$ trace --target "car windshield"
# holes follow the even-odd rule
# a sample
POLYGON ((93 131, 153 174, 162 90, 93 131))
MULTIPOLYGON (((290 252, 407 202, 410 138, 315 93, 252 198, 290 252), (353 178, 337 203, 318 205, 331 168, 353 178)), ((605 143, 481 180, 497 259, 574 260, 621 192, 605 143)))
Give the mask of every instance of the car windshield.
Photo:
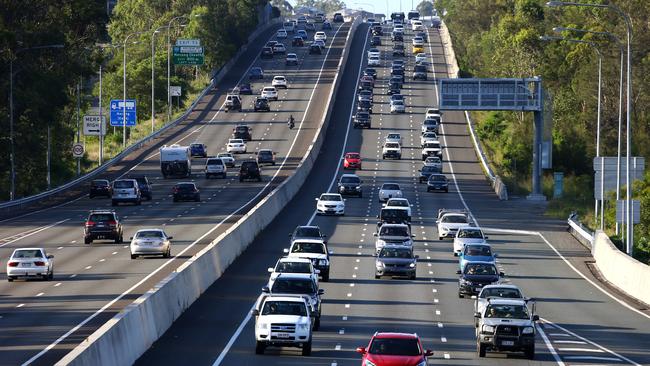
POLYGON ((398 200, 392 199, 388 201, 387 206, 402 207, 409 207, 409 205, 408 201, 404 200, 398 200))
POLYGON ((132 181, 128 181, 122 180, 120 181, 115 181, 113 184, 114 188, 133 188, 134 186, 134 182, 132 181))
POLYGON ((160 231, 156 230, 150 230, 148 231, 141 231, 137 232, 135 237, 139 239, 146 238, 162 238, 164 234, 160 231))
POLYGON ((380 257, 397 258, 409 259, 412 258, 411 250, 410 250, 406 248, 394 248, 384 247, 381 251, 379 255, 380 257))
POLYGON ((397 143, 387 143, 386 146, 386 148, 399 148, 399 144, 397 143))
POLYGON ((246 126, 237 126, 236 128, 236 132, 241 132, 239 133, 248 132, 248 127, 246 126))
POLYGON ((12 257, 13 258, 43 258, 43 254, 42 254, 41 250, 35 249, 31 250, 19 250, 15 251, 12 257))
POLYGON ((323 194, 322 196, 321 194, 320 200, 325 201, 342 201, 341 196, 337 195, 329 194, 323 194))
POLYGON ((311 279, 295 278, 285 278, 279 277, 273 284, 271 291, 274 293, 280 293, 303 294, 312 294, 316 292, 316 287, 314 283, 311 279))
POLYGON ((460 238, 464 238, 481 239, 483 238, 482 232, 479 230, 460 230, 457 236, 460 238))
POLYGON ((271 151, 259 151, 258 153, 258 157, 259 156, 269 157, 273 155, 271 151))
POLYGON ((243 140, 241 139, 231 139, 229 142, 232 144, 239 144, 243 143, 243 140))
POLYGON ((107 214, 94 214, 90 215, 89 219, 87 220, 95 222, 108 221, 114 220, 114 218, 113 214, 105 213, 107 214))
POLYGON ((400 188, 398 184, 392 184, 386 183, 388 184, 383 184, 381 189, 384 190, 400 190, 400 188))
POLYGON ((201 144, 192 144, 189 146, 193 149, 198 149, 203 148, 203 145, 201 144))
POLYGON ((252 170, 256 170, 257 168, 257 164, 254 162, 243 162, 241 166, 242 169, 252 170))
POLYGON ((446 176, 437 174, 430 176, 429 180, 435 182, 443 182, 447 181, 446 176))
POLYGON ((423 166, 421 170, 422 170, 423 173, 428 173, 435 172, 437 169, 432 166, 423 166))
POLYGON ((345 177, 341 177, 341 183, 354 183, 359 184, 360 182, 360 178, 356 177, 348 176, 343 176, 345 177))
POLYGON ((351 153, 350 153, 346 155, 346 158, 351 159, 358 159, 360 158, 359 154, 351 153))
POLYGON ((381 219, 384 220, 405 219, 408 217, 408 213, 403 209, 382 209, 381 212, 381 219))
POLYGON ((292 253, 306 253, 321 254, 325 254, 325 247, 322 243, 300 242, 295 242, 292 248, 292 253))
POLYGON ((370 354, 404 356, 417 356, 422 353, 417 339, 411 338, 375 338, 372 343, 368 351, 370 354))
POLYGON ((387 138, 390 139, 400 139, 401 136, 398 134, 388 134, 387 138))
POLYGON ((470 256, 492 256, 491 248, 489 246, 485 245, 465 245, 464 250, 464 254, 470 256))
POLYGON ((286 315, 303 316, 307 316, 307 312, 306 307, 303 303, 298 302, 280 301, 266 301, 263 308, 261 315, 286 315))
POLYGON ((421 65, 416 65, 415 67, 415 71, 418 72, 425 72, 427 70, 425 66, 421 65))
POLYGON ((470 275, 496 275, 497 273, 495 266, 490 264, 478 263, 468 263, 465 267, 465 274, 470 275))
POLYGON ((435 119, 427 119, 424 121, 424 125, 437 125, 438 123, 439 122, 435 119))
POLYGON ((380 236, 393 236, 406 237, 409 235, 407 227, 397 226, 383 226, 380 230, 380 236))
POLYGON ((485 314, 485 318, 501 318, 524 319, 530 319, 527 307, 523 305, 516 305, 494 304, 490 304, 487 308, 485 314))
POLYGON ((279 262, 275 269, 276 272, 285 273, 311 273, 311 268, 310 263, 306 262, 279 262))
POLYGON ((108 181, 104 180, 96 180, 92 182, 93 187, 94 186, 108 186, 108 181))
POLYGON ((442 218, 442 222, 449 223, 467 223, 467 218, 463 215, 447 215, 442 218))
POLYGON ((229 153, 219 153, 217 156, 217 157, 222 158, 232 157, 233 156, 229 153))
POLYGON ((188 191, 193 190, 195 189, 195 185, 191 183, 180 183, 182 184, 177 184, 177 188, 182 191, 188 191))
POLYGON ((523 297, 521 293, 518 289, 514 288, 485 288, 480 294, 480 298, 496 297, 503 298, 521 298, 523 297))
POLYGON ((294 237, 315 237, 319 238, 322 236, 318 227, 298 227, 295 231, 294 237))
POLYGON ((440 158, 436 157, 430 157, 426 159, 426 162, 433 163, 441 163, 441 162, 440 158))
POLYGON ((426 143, 425 146, 425 148, 434 149, 440 149, 440 144, 438 143, 426 143))

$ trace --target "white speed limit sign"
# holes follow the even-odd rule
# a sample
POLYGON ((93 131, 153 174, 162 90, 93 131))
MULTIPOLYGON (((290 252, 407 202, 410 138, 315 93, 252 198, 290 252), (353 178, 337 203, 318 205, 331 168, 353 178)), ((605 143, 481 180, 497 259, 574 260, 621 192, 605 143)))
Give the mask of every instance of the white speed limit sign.
POLYGON ((84 145, 80 143, 74 143, 72 149, 73 157, 75 158, 79 158, 83 157, 84 153, 84 145))

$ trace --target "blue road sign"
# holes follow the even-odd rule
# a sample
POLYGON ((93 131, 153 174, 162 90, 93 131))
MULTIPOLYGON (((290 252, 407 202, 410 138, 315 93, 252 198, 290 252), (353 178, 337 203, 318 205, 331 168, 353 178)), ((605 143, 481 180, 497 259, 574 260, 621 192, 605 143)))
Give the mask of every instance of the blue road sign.
MULTIPOLYGON (((116 127, 123 126, 124 122, 123 116, 124 112, 124 105, 123 100, 111 100, 110 105, 110 125, 116 127)), ((131 127, 136 125, 136 101, 126 99, 126 126, 131 127)))

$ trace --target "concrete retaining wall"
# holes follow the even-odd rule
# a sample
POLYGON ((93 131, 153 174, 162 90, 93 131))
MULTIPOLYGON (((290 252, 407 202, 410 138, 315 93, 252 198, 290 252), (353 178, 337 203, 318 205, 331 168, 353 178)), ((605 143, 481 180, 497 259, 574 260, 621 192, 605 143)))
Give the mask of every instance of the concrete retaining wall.
MULTIPOLYGON (((465 112, 466 122, 467 120, 468 130, 472 139, 475 152, 480 162, 486 176, 491 182, 491 184, 496 194, 500 200, 507 200, 508 198, 507 188, 500 177, 494 173, 489 165, 488 160, 476 135, 473 123, 468 112, 465 112)), ((440 35, 443 46, 444 53, 450 79, 451 78, 458 78, 460 70, 457 61, 448 29, 445 23, 443 21, 440 28, 440 35)))
POLYGON ((221 276, 228 267, 287 204, 304 183, 316 160, 328 125, 333 105, 330 101, 339 89, 340 79, 350 51, 351 39, 361 20, 357 17, 351 28, 328 101, 328 107, 311 146, 293 175, 287 179, 229 229, 184 264, 106 323, 57 363, 57 365, 132 365, 210 285, 221 276))
POLYGON ((596 233, 593 243, 592 254, 596 262, 597 267, 606 280, 616 287, 630 296, 650 305, 650 266, 642 263, 636 260, 622 252, 614 245, 606 234, 599 230, 596 233))

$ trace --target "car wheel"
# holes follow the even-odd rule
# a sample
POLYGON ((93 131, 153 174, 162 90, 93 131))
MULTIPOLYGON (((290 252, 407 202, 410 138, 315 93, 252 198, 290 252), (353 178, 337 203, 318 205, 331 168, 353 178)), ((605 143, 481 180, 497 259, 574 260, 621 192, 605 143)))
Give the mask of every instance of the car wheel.
POLYGON ((363 194, 361 193, 359 193, 359 198, 362 198, 363 196, 363 194))
POLYGON ((91 199, 95 198, 94 197, 94 195, 90 194, 89 197, 91 199))
POLYGON ((303 344, 302 349, 302 356, 311 356, 312 344, 311 338, 307 343, 303 344))
POLYGON ((413 274, 409 276, 410 280, 416 280, 416 274, 413 274))
POLYGON ((123 240, 122 236, 118 236, 120 237, 116 237, 114 240, 114 243, 117 244, 119 244, 123 242, 123 240))
POLYGON ((320 325, 321 321, 320 316, 315 319, 313 330, 316 331, 318 331, 320 329, 320 325))
POLYGON ((173 202, 178 202, 178 199, 174 197, 173 200, 173 202))
POLYGON ((375 279, 379 279, 382 277, 380 275, 376 274, 374 276, 375 279))
POLYGON ((532 346, 525 350, 525 355, 527 359, 533 360, 535 357, 535 348, 536 347, 532 346))
POLYGON ((10 276, 8 276, 7 279, 8 282, 12 282, 14 281, 14 277, 10 276))
POLYGON ((131 259, 136 259, 137 257, 137 255, 133 254, 130 255, 131 259))
POLYGON ((195 198, 195 202, 200 202, 201 200, 200 201, 200 196, 198 196, 195 198))
POLYGON ((209 174, 205 174, 205 178, 208 179, 210 178, 210 175, 209 174))
POLYGON ((266 346, 263 342, 257 341, 256 342, 255 353, 258 354, 264 354, 264 353, 266 346))
POLYGON ((84 243, 86 244, 90 244, 92 243, 92 239, 86 238, 84 238, 84 243))
POLYGON ((458 295, 459 298, 464 298, 464 295, 463 294, 459 292, 458 295))
POLYGON ((117 206, 117 202, 113 200, 112 200, 111 204, 113 205, 111 206, 117 206))
POLYGON ((427 192, 430 192, 431 191, 428 187, 427 190, 427 192))
POLYGON ((445 191, 445 193, 448 193, 448 188, 446 188, 445 191))
POLYGON ((257 180, 257 182, 261 182, 262 181, 261 177, 258 177, 257 180))
POLYGON ((322 281, 324 282, 328 282, 329 280, 329 272, 328 272, 322 275, 322 281))
POLYGON ((439 236, 439 240, 442 241, 443 239, 444 238, 439 236))
POLYGON ((486 346, 480 343, 478 343, 477 346, 477 352, 480 358, 481 357, 485 357, 486 355, 486 346))
POLYGON ((54 275, 53 270, 52 273, 51 271, 47 277, 47 280, 52 281, 54 279, 54 275))
POLYGON ((240 177, 239 180, 239 182, 243 182, 243 178, 240 177))

